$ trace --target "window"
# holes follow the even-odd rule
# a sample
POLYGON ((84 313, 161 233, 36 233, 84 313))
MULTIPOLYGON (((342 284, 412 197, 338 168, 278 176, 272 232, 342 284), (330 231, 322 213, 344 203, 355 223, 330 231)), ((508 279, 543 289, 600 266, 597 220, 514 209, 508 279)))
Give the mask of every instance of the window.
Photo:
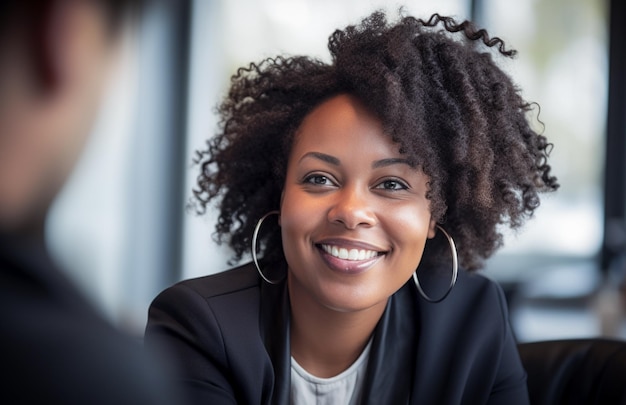
MULTIPOLYGON (((539 338, 592 335, 602 332, 593 302, 588 303, 602 284, 597 257, 601 247, 603 230, 603 189, 605 133, 606 129, 608 69, 607 46, 607 12, 605 2, 600 0, 555 1, 551 0, 526 0, 507 2, 484 0, 480 9, 483 24, 519 51, 518 58, 506 67, 520 86, 526 99, 540 104, 541 108, 538 118, 545 126, 545 134, 555 146, 551 158, 552 169, 562 186, 555 194, 545 196, 535 218, 517 235, 507 234, 505 246, 490 262, 489 270, 496 278, 520 286, 519 295, 508 297, 513 309, 511 316, 520 340, 534 340, 539 338)), ((537 130, 544 130, 538 123, 537 130)))

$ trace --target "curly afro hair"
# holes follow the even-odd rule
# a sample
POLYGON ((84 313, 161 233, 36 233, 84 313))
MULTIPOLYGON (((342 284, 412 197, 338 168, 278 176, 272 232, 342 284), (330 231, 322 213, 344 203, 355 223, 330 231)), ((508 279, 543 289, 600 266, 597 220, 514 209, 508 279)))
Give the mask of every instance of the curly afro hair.
MULTIPOLYGON (((433 218, 444 226, 456 242, 461 266, 468 270, 481 269, 485 259, 502 245, 501 225, 519 228, 539 205, 538 193, 558 189, 557 179, 551 175, 547 159, 552 146, 543 135, 534 131, 529 123, 533 104, 525 101, 511 79, 494 62, 494 56, 513 57, 516 51, 507 49, 502 40, 475 28, 468 20, 459 24, 451 18, 435 14, 427 20, 402 15, 396 23, 389 23, 383 11, 376 11, 356 25, 335 31, 329 38, 331 64, 303 56, 270 58, 241 69, 232 77, 229 93, 218 108, 221 119, 219 133, 209 141, 207 150, 197 152, 196 162, 202 167, 194 193, 201 214, 212 200, 217 199, 219 211, 215 237, 218 243, 228 243, 234 251, 233 263, 249 251, 255 224, 267 212, 278 209, 286 174, 287 160, 296 131, 305 116, 319 104, 335 95, 347 93, 357 97, 381 120, 383 128, 413 165, 422 169, 430 178, 428 195, 433 218)), ((280 231, 277 226, 260 237, 266 260, 283 258, 280 231)), ((435 255, 447 245, 423 253, 435 255)))

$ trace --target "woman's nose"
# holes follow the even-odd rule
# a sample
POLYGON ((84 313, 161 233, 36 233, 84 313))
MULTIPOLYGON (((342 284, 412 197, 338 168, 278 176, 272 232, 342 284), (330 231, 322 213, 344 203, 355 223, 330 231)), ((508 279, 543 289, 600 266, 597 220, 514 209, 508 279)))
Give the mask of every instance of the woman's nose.
POLYGON ((364 226, 368 227, 373 226, 376 222, 376 217, 373 205, 369 198, 367 191, 360 190, 355 187, 344 188, 334 195, 337 197, 328 213, 328 220, 333 223, 341 224, 349 229, 355 229, 360 226, 364 226))

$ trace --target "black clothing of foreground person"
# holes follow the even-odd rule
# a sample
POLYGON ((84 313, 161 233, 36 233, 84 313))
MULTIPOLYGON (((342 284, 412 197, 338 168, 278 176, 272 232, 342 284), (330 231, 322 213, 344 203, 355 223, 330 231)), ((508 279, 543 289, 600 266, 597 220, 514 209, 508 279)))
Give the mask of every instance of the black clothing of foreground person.
POLYGON ((88 133, 106 82, 106 70, 112 60, 125 19, 135 6, 132 0, 7 0, 0 3, 0 404, 50 404, 59 405, 134 404, 182 404, 170 382, 173 377, 162 358, 148 357, 138 339, 127 336, 110 325, 51 261, 45 245, 44 226, 48 209, 70 173, 88 133))

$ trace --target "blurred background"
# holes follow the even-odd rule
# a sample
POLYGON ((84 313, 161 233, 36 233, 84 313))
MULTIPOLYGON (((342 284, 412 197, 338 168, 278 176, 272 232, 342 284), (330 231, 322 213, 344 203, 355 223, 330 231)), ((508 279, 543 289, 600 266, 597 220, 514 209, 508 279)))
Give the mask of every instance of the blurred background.
POLYGON ((427 18, 435 12, 462 20, 468 18, 519 51, 517 58, 503 65, 520 87, 525 98, 542 106, 535 112, 546 129, 539 127, 554 145, 551 164, 562 185, 558 192, 545 197, 535 217, 517 234, 507 234, 505 247, 489 261, 484 273, 501 283, 508 297, 512 324, 519 341, 596 336, 626 337, 626 305, 623 292, 625 232, 626 126, 624 28, 610 22, 624 16, 624 3, 615 0, 413 0, 404 1, 322 0, 165 0, 151 2, 138 26, 127 30, 119 67, 115 72, 100 118, 74 175, 57 200, 48 219, 48 242, 56 260, 85 290, 104 315, 123 328, 140 335, 147 319, 147 307, 158 292, 179 280, 229 269, 230 251, 212 240, 215 212, 199 216, 186 208, 198 171, 192 160, 217 127, 216 105, 227 90, 230 76, 240 67, 270 56, 303 54, 328 60, 327 38, 336 29, 355 23, 376 9, 385 9, 394 20, 401 5, 407 14, 427 18))

